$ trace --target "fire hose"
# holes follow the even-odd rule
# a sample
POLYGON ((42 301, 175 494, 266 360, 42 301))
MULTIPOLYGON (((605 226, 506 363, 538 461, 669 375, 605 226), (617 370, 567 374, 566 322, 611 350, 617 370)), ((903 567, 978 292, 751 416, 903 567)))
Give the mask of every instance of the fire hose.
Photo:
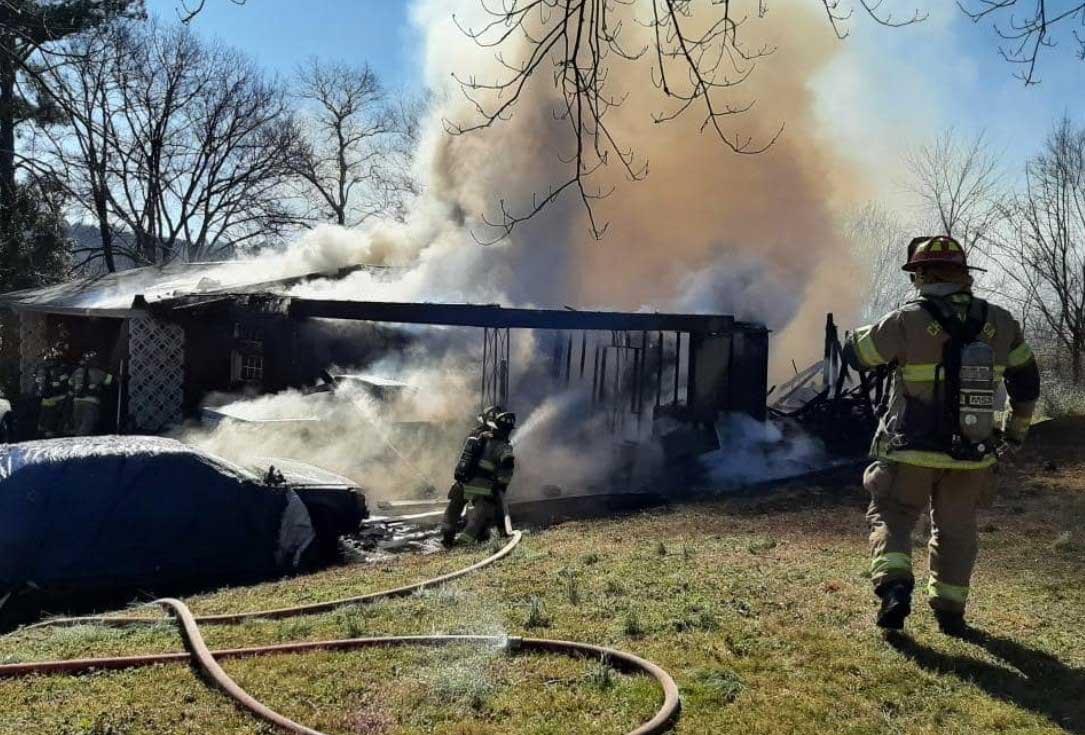
MULTIPOLYGON (((654 677, 665 695, 662 705, 650 720, 630 731, 626 735, 653 735, 666 731, 679 713, 680 701, 677 686, 669 674, 653 663, 623 651, 576 642, 512 637, 451 635, 381 637, 294 643, 247 648, 212 651, 206 645, 199 626, 235 624, 254 619, 280 619, 329 611, 346 606, 368 604, 381 600, 402 597, 461 577, 491 565, 510 554, 522 540, 522 533, 514 530, 503 548, 471 566, 422 582, 364 595, 301 606, 223 615, 195 616, 183 602, 168 597, 152 602, 171 613, 178 623, 187 652, 136 656, 50 661, 0 665, 0 679, 34 675, 75 674, 101 670, 121 670, 166 663, 192 662, 204 675, 239 705, 257 717, 292 735, 326 735, 289 719, 258 701, 237 684, 220 666, 219 660, 319 651, 344 651, 365 648, 410 645, 442 646, 460 644, 486 644, 500 646, 511 652, 551 653, 579 657, 589 656, 599 658, 623 672, 639 672, 654 677)), ((85 617, 56 619, 26 627, 23 631, 47 626, 93 624, 117 627, 158 624, 162 619, 151 617, 85 617)), ((506 519, 506 530, 512 525, 506 519)))

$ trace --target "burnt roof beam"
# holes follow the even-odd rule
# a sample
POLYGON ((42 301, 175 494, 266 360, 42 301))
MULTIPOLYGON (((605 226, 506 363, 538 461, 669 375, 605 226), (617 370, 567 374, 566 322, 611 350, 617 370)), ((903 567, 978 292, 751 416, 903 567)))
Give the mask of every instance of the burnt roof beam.
POLYGON ((486 305, 325 300, 295 298, 290 300, 289 315, 300 318, 317 318, 484 328, 543 329, 563 330, 672 331, 707 334, 722 334, 736 331, 764 331, 764 327, 736 322, 733 317, 726 315, 678 314, 507 308, 496 305, 486 305))

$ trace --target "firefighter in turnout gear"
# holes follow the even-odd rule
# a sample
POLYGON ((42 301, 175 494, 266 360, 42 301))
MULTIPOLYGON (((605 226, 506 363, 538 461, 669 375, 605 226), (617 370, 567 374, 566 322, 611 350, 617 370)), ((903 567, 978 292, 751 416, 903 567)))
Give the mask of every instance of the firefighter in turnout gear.
POLYGON ((38 432, 41 438, 54 438, 61 435, 64 429, 66 412, 70 398, 69 373, 66 367, 58 362, 50 362, 42 366, 38 382, 41 399, 38 417, 38 432))
POLYGON ((485 410, 479 417, 479 424, 467 437, 454 473, 455 481, 448 495, 449 502, 442 523, 442 542, 449 547, 457 541, 470 544, 486 540, 492 527, 497 527, 500 534, 505 532, 504 494, 513 477, 514 457, 510 439, 516 420, 515 414, 505 411, 498 405, 485 410), (460 518, 468 501, 470 506, 465 527, 457 538, 456 534, 460 518))
POLYGON ((1040 387, 1039 368, 1015 318, 1006 310, 972 295, 970 269, 962 246, 949 236, 915 238, 910 244, 906 270, 918 292, 918 298, 849 336, 843 353, 850 366, 864 371, 884 366, 891 371, 892 388, 872 446, 873 463, 864 471, 864 485, 872 497, 868 512, 872 558, 872 580, 881 605, 876 624, 885 629, 900 630, 911 609, 913 582, 911 533, 921 513, 930 505, 930 523, 928 599, 943 633, 963 636, 967 631, 964 614, 977 548, 976 510, 994 494, 994 468, 1000 456, 1017 451, 1026 438, 1040 387), (1010 404, 1000 433, 995 425, 994 395, 998 384, 1004 382, 1010 404))
POLYGON ((112 386, 113 378, 111 374, 99 367, 96 353, 90 352, 84 355, 78 368, 72 372, 71 387, 72 396, 70 429, 73 436, 88 436, 96 434, 101 422, 103 402, 112 386))

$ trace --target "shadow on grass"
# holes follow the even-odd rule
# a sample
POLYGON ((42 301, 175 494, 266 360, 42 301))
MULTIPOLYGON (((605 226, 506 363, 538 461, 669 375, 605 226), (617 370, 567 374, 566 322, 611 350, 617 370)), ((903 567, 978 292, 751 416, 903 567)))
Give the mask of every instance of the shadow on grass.
POLYGON ((1055 725, 1074 735, 1085 735, 1085 670, 1071 667, 1050 654, 1031 648, 1011 639, 995 636, 978 629, 971 629, 965 639, 1018 670, 1014 671, 970 656, 951 654, 928 647, 901 633, 887 638, 888 644, 926 670, 940 674, 951 674, 980 688, 990 696, 1046 717, 1055 725))

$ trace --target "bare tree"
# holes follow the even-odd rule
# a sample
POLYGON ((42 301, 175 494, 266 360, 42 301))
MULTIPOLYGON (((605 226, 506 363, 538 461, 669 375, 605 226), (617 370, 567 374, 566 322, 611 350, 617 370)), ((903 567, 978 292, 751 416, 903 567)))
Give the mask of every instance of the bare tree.
POLYGON ((947 234, 961 242, 969 253, 983 250, 984 239, 1001 216, 1005 194, 1005 178, 1001 170, 999 158, 989 150, 983 132, 967 141, 950 128, 932 142, 921 146, 906 156, 905 163, 910 175, 908 185, 921 202, 929 219, 941 232, 927 234, 947 234))
MULTIPOLYGON (((18 207, 27 201, 20 193, 20 179, 31 178, 31 187, 52 187, 38 161, 22 156, 17 148, 17 128, 24 124, 50 124, 56 122, 56 110, 52 107, 48 88, 43 83, 41 71, 64 63, 66 55, 57 48, 65 40, 120 17, 139 17, 142 13, 142 0, 0 0, 0 260, 9 268, 25 255, 24 250, 31 245, 16 228, 23 214, 34 220, 33 212, 20 213, 18 207)), ((14 283, 3 267, 0 271, 0 287, 14 283)))
POLYGON ((389 110, 395 131, 385 151, 382 180, 387 215, 399 221, 405 221, 412 202, 422 192, 422 185, 414 173, 415 156, 421 141, 422 120, 432 100, 428 93, 416 94, 401 94, 391 105, 389 110))
POLYGON ((1043 151, 1027 163, 1026 190, 1015 199, 1009 209, 1012 226, 997 242, 1007 276, 1018 288, 1018 297, 1025 311, 1039 321, 1040 331, 1053 335, 1061 352, 1068 357, 1073 385, 1082 386, 1085 355, 1085 127, 1077 127, 1064 116, 1048 135, 1043 151))
POLYGON ((864 277, 861 282, 863 291, 861 323, 871 323, 886 313, 899 307, 912 294, 912 286, 900 269, 907 252, 907 245, 912 235, 907 226, 895 215, 878 204, 871 202, 855 212, 847 219, 846 230, 856 262, 862 267, 864 277))
POLYGON ((186 27, 122 27, 92 43, 103 43, 107 53, 87 53, 86 46, 76 49, 85 61, 59 72, 57 94, 71 118, 70 134, 55 137, 55 153, 70 171, 69 185, 83 212, 98 224, 103 246, 82 254, 85 260, 103 258, 109 268, 117 251, 140 263, 163 263, 178 259, 192 261, 225 257, 275 237, 294 222, 283 201, 283 189, 292 178, 290 159, 298 136, 282 92, 264 78, 251 62, 234 51, 199 41, 186 27))
MULTIPOLYGON (((206 8, 206 0, 178 0, 176 11, 181 22, 187 24, 196 18, 206 8)), ((229 0, 233 5, 242 6, 246 4, 247 0, 229 0)))
POLYGON ((301 138, 292 165, 303 185, 301 194, 308 210, 303 218, 310 222, 333 222, 341 226, 356 227, 373 217, 393 215, 403 210, 403 199, 417 188, 410 176, 410 162, 405 146, 417 137, 417 111, 406 105, 392 103, 375 74, 368 66, 357 68, 312 59, 298 70, 295 95, 301 104, 301 138))
POLYGON ((1021 68, 1016 75, 1027 84, 1037 84, 1037 66, 1041 53, 1055 47, 1057 41, 1053 35, 1057 28, 1070 26, 1075 22, 1078 26, 1071 33, 1077 45, 1076 54, 1079 60, 1085 60, 1085 37, 1080 28, 1085 25, 1085 3, 1079 0, 961 0, 957 3, 962 11, 975 22, 993 19, 995 32, 1001 41, 999 51, 1006 61, 1021 68))
POLYGON ((111 165, 115 155, 111 118, 117 92, 112 51, 123 45, 110 38, 113 34, 125 32, 120 28, 108 28, 105 32, 85 37, 68 45, 73 60, 65 70, 54 70, 53 98, 65 112, 69 122, 64 130, 52 135, 46 134, 53 143, 53 158, 64 173, 63 178, 76 211, 90 215, 96 223, 100 239, 100 249, 92 249, 91 259, 101 258, 107 271, 117 271, 113 218, 110 207, 111 165))

